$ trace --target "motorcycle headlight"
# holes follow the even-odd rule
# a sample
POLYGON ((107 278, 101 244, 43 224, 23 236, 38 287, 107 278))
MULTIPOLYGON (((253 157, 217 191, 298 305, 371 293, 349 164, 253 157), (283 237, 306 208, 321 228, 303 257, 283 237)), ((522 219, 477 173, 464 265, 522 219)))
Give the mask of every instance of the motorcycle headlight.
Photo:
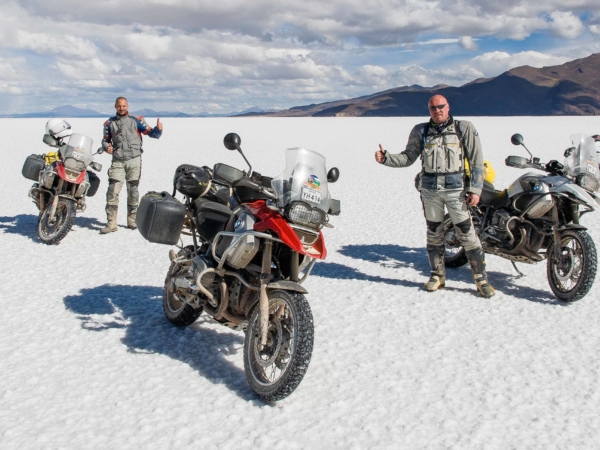
POLYGON ((84 171, 86 167, 84 162, 76 159, 74 158, 67 158, 64 162, 64 164, 65 168, 75 172, 79 172, 84 171))
POLYGON ((591 192, 596 192, 600 187, 600 183, 598 179, 592 174, 588 173, 584 173, 577 176, 576 180, 576 184, 585 189, 591 192))
POLYGON ((300 225, 312 228, 317 229, 325 222, 326 218, 325 213, 319 209, 311 207, 310 205, 304 202, 293 202, 288 208, 286 214, 287 218, 292 222, 300 225))

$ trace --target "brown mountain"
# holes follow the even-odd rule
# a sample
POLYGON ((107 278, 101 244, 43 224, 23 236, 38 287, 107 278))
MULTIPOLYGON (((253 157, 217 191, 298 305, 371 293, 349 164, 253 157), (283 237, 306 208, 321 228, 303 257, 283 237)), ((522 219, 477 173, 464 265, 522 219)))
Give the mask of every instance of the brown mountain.
POLYGON ((443 94, 452 106, 452 112, 457 115, 468 116, 520 116, 555 115, 600 115, 600 53, 584 58, 576 60, 557 66, 546 67, 539 69, 528 66, 517 67, 494 78, 476 80, 459 87, 440 85, 428 88, 419 86, 401 87, 370 95, 353 99, 297 107, 264 115, 273 116, 313 116, 317 117, 332 116, 350 117, 371 116, 420 116, 427 115, 426 103, 433 94, 443 94))

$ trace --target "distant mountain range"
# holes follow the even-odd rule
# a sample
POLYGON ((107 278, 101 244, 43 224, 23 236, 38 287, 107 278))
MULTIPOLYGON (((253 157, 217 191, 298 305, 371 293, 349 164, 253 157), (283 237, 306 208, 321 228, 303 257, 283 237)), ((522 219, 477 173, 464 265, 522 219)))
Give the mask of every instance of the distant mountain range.
POLYGON ((407 86, 392 89, 359 98, 295 107, 287 110, 266 114, 251 114, 279 117, 317 117, 428 116, 427 103, 432 94, 441 94, 447 98, 453 114, 467 116, 532 116, 555 115, 600 115, 600 53, 584 58, 576 60, 560 65, 538 69, 528 66, 517 67, 494 78, 478 79, 459 87, 440 85, 431 87, 407 86))
MULTIPOLYGON (((6 115, 0 115, 0 117, 7 118, 100 118, 106 118, 114 115, 115 111, 104 113, 89 109, 83 109, 68 105, 64 105, 48 111, 6 115)), ((225 117, 252 114, 262 114, 275 111, 273 110, 267 110, 257 107, 253 107, 240 112, 233 112, 225 114, 213 114, 204 112, 193 114, 188 114, 180 112, 164 111, 155 111, 151 109, 143 109, 130 112, 131 115, 149 117, 225 117)))
MULTIPOLYGON (((146 109, 132 111, 132 115, 148 117, 217 117, 240 116, 297 117, 316 117, 427 116, 427 100, 434 94, 442 94, 448 99, 453 114, 465 116, 534 116, 557 115, 600 115, 600 52, 590 56, 563 64, 539 69, 528 66, 514 68, 496 77, 476 80, 459 87, 444 85, 425 87, 416 85, 399 87, 357 98, 295 107, 287 110, 266 110, 256 107, 239 112, 224 114, 198 113, 194 114, 146 109)), ((108 117, 114 115, 114 111, 105 113, 69 106, 61 106, 50 111, 0 116, 17 118, 24 117, 108 117)))

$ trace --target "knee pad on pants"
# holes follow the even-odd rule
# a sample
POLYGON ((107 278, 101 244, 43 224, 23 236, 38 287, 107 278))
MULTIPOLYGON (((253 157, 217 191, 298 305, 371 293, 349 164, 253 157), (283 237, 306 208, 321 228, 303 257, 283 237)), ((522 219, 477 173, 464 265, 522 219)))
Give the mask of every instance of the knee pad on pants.
POLYGON ((109 184, 107 192, 107 205, 113 205, 117 206, 119 201, 119 193, 122 187, 122 182, 113 179, 109 179, 109 184))
POLYGON ((427 228, 430 233, 434 233, 435 234, 442 223, 443 222, 434 222, 427 220, 426 219, 427 228))
POLYGON ((134 180, 136 181, 128 181, 127 183, 128 195, 128 200, 127 202, 129 206, 137 206, 139 199, 139 192, 138 188, 139 180, 134 180))
POLYGON ((455 224, 455 227, 459 229, 462 232, 460 233, 467 234, 470 230, 472 225, 471 220, 472 219, 468 219, 464 221, 457 224, 455 224))

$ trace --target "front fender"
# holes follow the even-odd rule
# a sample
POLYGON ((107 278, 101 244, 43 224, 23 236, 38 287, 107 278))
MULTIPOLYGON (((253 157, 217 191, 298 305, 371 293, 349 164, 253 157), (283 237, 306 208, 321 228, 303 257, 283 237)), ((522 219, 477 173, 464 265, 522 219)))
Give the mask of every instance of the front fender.
POLYGON ((309 292, 305 288, 298 283, 290 281, 281 280, 273 282, 267 284, 266 289, 278 289, 299 292, 303 294, 307 294, 309 292))
POLYGON ((565 225, 561 225, 558 229, 558 231, 562 231, 567 229, 571 229, 587 231, 589 229, 588 228, 582 225, 578 224, 563 224, 565 225))

